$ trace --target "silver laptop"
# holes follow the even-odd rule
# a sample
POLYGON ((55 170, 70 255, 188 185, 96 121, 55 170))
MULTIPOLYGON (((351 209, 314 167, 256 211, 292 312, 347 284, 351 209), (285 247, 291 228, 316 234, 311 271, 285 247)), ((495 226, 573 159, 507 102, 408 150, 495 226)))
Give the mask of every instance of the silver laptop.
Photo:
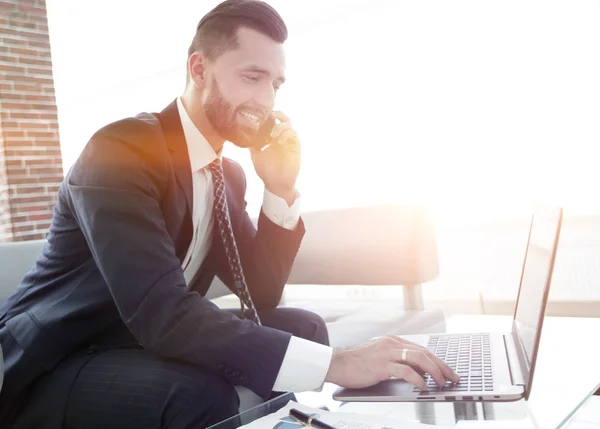
POLYGON ((334 399, 342 401, 485 401, 511 401, 529 397, 535 366, 536 358, 562 221, 562 208, 537 207, 532 218, 511 333, 448 334, 412 335, 404 338, 427 347, 460 375, 461 381, 457 384, 448 384, 441 389, 429 375, 424 375, 429 389, 424 392, 401 379, 390 379, 368 388, 358 389, 339 388, 333 395, 334 399))

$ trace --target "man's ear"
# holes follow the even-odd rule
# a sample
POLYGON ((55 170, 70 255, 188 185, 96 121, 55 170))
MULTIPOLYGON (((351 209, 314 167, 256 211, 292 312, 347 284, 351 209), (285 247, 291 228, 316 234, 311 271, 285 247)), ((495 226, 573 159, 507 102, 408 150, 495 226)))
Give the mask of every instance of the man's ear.
POLYGON ((188 60, 188 70, 191 80, 196 88, 200 89, 204 89, 206 82, 206 58, 201 51, 193 52, 190 56, 188 60))

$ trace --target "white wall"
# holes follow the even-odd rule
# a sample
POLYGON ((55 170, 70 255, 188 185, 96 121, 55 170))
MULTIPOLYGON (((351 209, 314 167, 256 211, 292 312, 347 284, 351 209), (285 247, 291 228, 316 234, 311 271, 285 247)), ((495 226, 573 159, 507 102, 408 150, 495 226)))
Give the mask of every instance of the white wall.
MULTIPOLYGON (((289 24, 287 81, 277 105, 291 117, 304 145, 304 164, 299 183, 305 210, 385 202, 424 201, 431 204, 438 221, 515 215, 527 217, 532 199, 540 197, 563 204, 567 213, 600 212, 596 147, 600 141, 600 8, 597 0, 529 1, 404 1, 280 0, 271 2, 289 24)), ((139 112, 160 110, 183 90, 187 49, 198 21, 217 1, 189 1, 107 0, 103 1, 47 0, 64 162, 68 169, 94 131, 107 123, 139 112)), ((244 163, 249 179, 249 209, 257 214, 263 190, 245 152, 230 148, 227 153, 244 163)))

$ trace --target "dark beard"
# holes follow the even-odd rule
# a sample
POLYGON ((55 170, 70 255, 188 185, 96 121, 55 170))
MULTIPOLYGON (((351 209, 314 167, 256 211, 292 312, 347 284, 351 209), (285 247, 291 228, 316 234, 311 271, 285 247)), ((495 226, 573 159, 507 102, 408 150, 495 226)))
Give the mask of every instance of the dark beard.
POLYGON ((238 112, 223 96, 214 77, 212 84, 212 90, 208 96, 207 100, 204 107, 207 118, 213 127, 224 139, 233 143, 238 147, 245 148, 252 146, 252 139, 255 133, 245 129, 236 122, 236 116, 238 112))

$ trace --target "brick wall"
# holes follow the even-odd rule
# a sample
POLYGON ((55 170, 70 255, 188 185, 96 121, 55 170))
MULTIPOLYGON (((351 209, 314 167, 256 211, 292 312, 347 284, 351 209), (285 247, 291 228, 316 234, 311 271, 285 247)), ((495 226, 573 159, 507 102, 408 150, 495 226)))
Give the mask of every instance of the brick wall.
POLYGON ((51 56, 45 0, 0 0, 0 241, 19 241, 44 238, 50 223, 55 197, 63 175, 51 56))

